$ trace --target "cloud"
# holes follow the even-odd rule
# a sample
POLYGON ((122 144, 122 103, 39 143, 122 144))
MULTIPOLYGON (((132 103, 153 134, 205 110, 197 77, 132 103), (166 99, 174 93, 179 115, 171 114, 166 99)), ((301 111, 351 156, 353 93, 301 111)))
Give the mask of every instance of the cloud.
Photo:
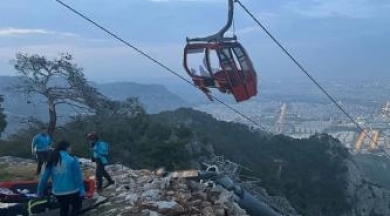
POLYGON ((60 32, 52 31, 44 29, 37 29, 19 28, 0 28, 0 37, 12 36, 21 35, 51 35, 66 36, 70 37, 77 36, 76 34, 72 33, 64 32, 60 32))
POLYGON ((319 18, 328 17, 337 17, 360 18, 367 18, 372 16, 375 12, 379 5, 375 5, 372 1, 364 0, 312 0, 310 4, 306 1, 302 2, 293 2, 289 3, 284 7, 295 12, 302 15, 306 16, 319 18))
MULTIPOLYGON (((82 45, 71 43, 60 43, 56 44, 39 44, 24 46, 20 45, 14 46, 1 46, 0 49, 0 75, 12 75, 14 71, 9 61, 15 58, 15 54, 20 52, 24 53, 44 55, 49 58, 58 57, 58 53, 70 53, 74 55, 76 63, 86 69, 85 74, 89 77, 98 77, 104 79, 118 80, 122 77, 141 77, 146 78, 171 77, 173 76, 162 68, 128 47, 120 45, 89 46, 88 43, 82 45)), ((169 67, 178 73, 184 73, 182 66, 183 43, 178 44, 174 43, 161 45, 149 44, 137 44, 137 47, 146 53, 169 67)))

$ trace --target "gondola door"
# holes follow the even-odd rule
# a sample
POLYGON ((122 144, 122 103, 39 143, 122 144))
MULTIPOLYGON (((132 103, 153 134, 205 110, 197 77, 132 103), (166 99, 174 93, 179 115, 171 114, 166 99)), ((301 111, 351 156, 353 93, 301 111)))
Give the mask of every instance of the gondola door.
POLYGON ((234 60, 233 54, 231 48, 228 46, 224 46, 222 45, 220 49, 217 50, 218 55, 219 59, 222 69, 224 72, 228 82, 230 86, 230 90, 231 92, 234 96, 236 101, 238 102, 246 100, 252 97, 248 94, 244 81, 240 75, 240 73, 237 65, 234 60))
POLYGON ((240 64, 240 74, 245 85, 247 92, 249 96, 253 96, 257 95, 257 75, 253 67, 253 65, 251 61, 244 48, 238 43, 232 48, 232 49, 236 59, 236 64, 240 64))

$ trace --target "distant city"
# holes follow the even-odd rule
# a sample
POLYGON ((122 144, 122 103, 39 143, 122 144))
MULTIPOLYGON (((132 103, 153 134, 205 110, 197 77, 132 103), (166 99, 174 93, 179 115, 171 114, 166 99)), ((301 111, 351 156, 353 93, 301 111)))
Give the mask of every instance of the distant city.
MULTIPOLYGON (((365 80, 359 81, 344 80, 332 81, 326 80, 322 86, 337 102, 366 132, 362 132, 333 102, 310 81, 285 80, 281 81, 260 81, 259 95, 245 102, 236 103, 231 95, 222 94, 217 91, 213 91, 213 95, 225 102, 258 124, 254 124, 218 102, 210 102, 203 93, 187 84, 183 85, 166 85, 140 84, 128 82, 103 83, 97 85, 103 94, 117 100, 123 100, 130 96, 137 97, 149 113, 156 113, 166 110, 173 110, 180 107, 190 107, 210 114, 219 120, 243 123, 257 129, 259 124, 268 132, 274 134, 282 134, 296 138, 305 138, 315 134, 326 133, 336 138, 353 153, 365 153, 383 155, 383 150, 388 150, 390 156, 390 84, 390 79, 383 79, 379 80, 365 80)), ((5 95, 4 105, 7 116, 8 125, 4 134, 6 136, 16 132, 18 128, 28 125, 31 118, 46 121, 48 117, 45 102, 38 98, 27 100, 26 96, 13 94, 5 90, 15 77, 1 77, 0 82, 0 89, 5 95)), ((59 123, 67 122, 70 116, 80 114, 62 106, 59 112, 59 123)))
MULTIPOLYGON (((333 103, 319 91, 312 86, 313 89, 305 91, 303 86, 297 83, 285 85, 274 85, 278 88, 266 89, 259 95, 258 100, 253 100, 240 104, 233 105, 233 107, 246 115, 255 122, 259 124, 269 132, 275 134, 282 134, 296 138, 305 138, 315 134, 324 133, 329 134, 338 139, 353 153, 365 153, 383 155, 386 150, 390 150, 390 88, 387 82, 383 80, 375 82, 348 83, 334 82, 326 86, 332 96, 336 97, 338 105, 342 106, 360 127, 365 129, 364 133, 333 103)), ((212 114, 217 119, 226 121, 239 122, 256 128, 258 126, 235 113, 222 105, 214 103, 215 104, 200 105, 196 109, 212 114)))

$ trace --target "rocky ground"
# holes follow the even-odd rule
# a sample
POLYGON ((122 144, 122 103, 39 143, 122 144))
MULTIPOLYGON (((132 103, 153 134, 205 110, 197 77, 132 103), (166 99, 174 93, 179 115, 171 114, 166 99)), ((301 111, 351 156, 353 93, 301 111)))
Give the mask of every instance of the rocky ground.
MULTIPOLYGON (((248 214, 234 201, 235 197, 233 193, 209 182, 199 182, 169 174, 162 170, 153 171, 147 170, 133 170, 120 164, 115 164, 107 167, 108 171, 117 183, 104 189, 104 191, 94 196, 100 203, 84 213, 84 215, 114 216, 150 216, 168 215, 173 216, 179 215, 204 216, 244 216, 248 214)), ((11 157, 0 157, 0 165, 4 168, 17 170, 26 168, 35 170, 35 161, 11 157)), ((84 176, 89 178, 93 178, 94 168, 94 164, 87 160, 81 159, 84 176)), ((18 173, 19 179, 28 178, 32 178, 30 173, 23 177, 18 173)), ((291 214, 282 214, 285 215, 293 215, 291 214)), ((190 171, 187 175, 192 173, 190 171)))
MULTIPOLYGON (((111 185, 99 194, 96 193, 95 198, 99 200, 99 204, 83 214, 87 216, 93 216, 97 215, 102 216, 157 216, 161 215, 174 216, 184 215, 201 216, 243 216, 247 215, 246 211, 241 208, 234 200, 235 197, 233 193, 209 182, 202 183, 185 178, 180 178, 167 174, 160 170, 155 171, 145 170, 133 170, 120 164, 115 164, 107 167, 108 171, 116 181, 116 185, 111 185)), ((348 162, 348 176, 349 182, 347 189, 351 210, 347 215, 363 216, 380 215, 390 215, 390 209, 388 203, 390 203, 390 192, 377 185, 367 182, 361 174, 353 162, 348 162)), ((0 157, 0 181, 15 180, 35 179, 39 176, 34 175, 36 165, 34 160, 11 157, 0 157)), ((273 197, 268 195, 265 190, 259 187, 247 188, 263 202, 275 209, 282 215, 289 216, 296 216, 298 215, 285 198, 281 197, 273 197)), ((85 177, 94 178, 94 164, 87 160, 81 158, 83 172, 85 177)))
MULTIPOLYGON (((115 164, 107 167, 108 172, 112 175, 116 183, 95 196, 99 204, 83 214, 89 216, 132 216, 154 216, 165 215, 170 216, 189 215, 210 216, 214 215, 229 216, 247 216, 245 210, 241 209, 235 201, 233 193, 209 182, 203 182, 193 181, 187 178, 181 178, 168 174, 161 170, 154 171, 146 170, 133 170, 120 164, 115 164)), ((346 189, 348 201, 351 205, 350 210, 346 215, 357 216, 390 215, 390 192, 379 186, 369 182, 362 175, 353 161, 348 161, 348 172, 346 177, 349 181, 346 189)), ((31 160, 12 157, 0 157, 0 181, 34 179, 39 176, 34 175, 36 166, 35 161, 31 160)), ((297 216, 294 210, 285 198, 269 196, 264 189, 259 187, 247 188, 263 202, 275 209, 282 215, 297 216)), ((81 159, 84 176, 88 178, 94 178, 94 164, 87 160, 81 159)))
POLYGON ((241 209, 233 200, 233 194, 221 188, 215 187, 211 187, 183 178, 175 178, 170 175, 163 177, 154 172, 147 170, 132 170, 120 165, 113 165, 108 168, 108 172, 112 174, 117 184, 108 187, 100 195, 108 197, 108 201, 87 213, 84 215, 95 215, 98 213, 103 216, 120 215, 141 215, 143 216, 172 215, 213 216, 211 215, 224 216, 246 215, 245 210, 241 209))
MULTIPOLYGON (((188 179, 175 177, 164 172, 145 170, 133 170, 120 164, 115 164, 107 167, 108 171, 116 181, 116 185, 111 185, 99 194, 94 197, 99 200, 99 204, 83 214, 87 216, 93 216, 97 215, 102 216, 161 216, 165 215, 170 216, 182 215, 203 216, 243 216, 247 215, 246 211, 241 208, 234 200, 235 197, 233 193, 209 182, 202 183, 188 179)), ((377 185, 367 182, 361 174, 354 163, 350 162, 348 165, 349 170, 348 175, 349 182, 347 189, 351 210, 347 215, 363 216, 380 215, 390 215, 389 205, 390 199, 390 193, 386 190, 377 185)), ((34 175, 36 165, 33 160, 10 157, 0 157, 0 181, 12 180, 35 179, 38 177, 34 175)), ((258 197, 260 200, 278 211, 281 215, 296 216, 298 215, 285 198, 269 196, 264 189, 257 187, 250 189, 251 193, 258 197)), ((94 178, 94 164, 87 160, 81 159, 84 176, 90 178, 94 178)))

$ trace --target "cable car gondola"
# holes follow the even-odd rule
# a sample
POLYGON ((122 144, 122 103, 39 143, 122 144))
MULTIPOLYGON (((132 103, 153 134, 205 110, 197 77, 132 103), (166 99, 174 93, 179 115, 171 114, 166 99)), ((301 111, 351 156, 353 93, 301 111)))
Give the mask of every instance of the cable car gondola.
POLYGON ((257 94, 257 76, 249 56, 242 45, 238 42, 236 37, 224 37, 224 33, 232 26, 234 5, 233 0, 229 0, 229 11, 227 24, 217 33, 208 37, 200 38, 187 39, 187 43, 184 50, 184 55, 183 64, 186 71, 191 77, 194 84, 200 88, 207 96, 212 101, 211 92, 209 88, 216 88, 223 93, 232 94, 237 102, 245 101, 257 94), (195 61, 195 66, 190 62, 193 56, 196 56, 195 61))

